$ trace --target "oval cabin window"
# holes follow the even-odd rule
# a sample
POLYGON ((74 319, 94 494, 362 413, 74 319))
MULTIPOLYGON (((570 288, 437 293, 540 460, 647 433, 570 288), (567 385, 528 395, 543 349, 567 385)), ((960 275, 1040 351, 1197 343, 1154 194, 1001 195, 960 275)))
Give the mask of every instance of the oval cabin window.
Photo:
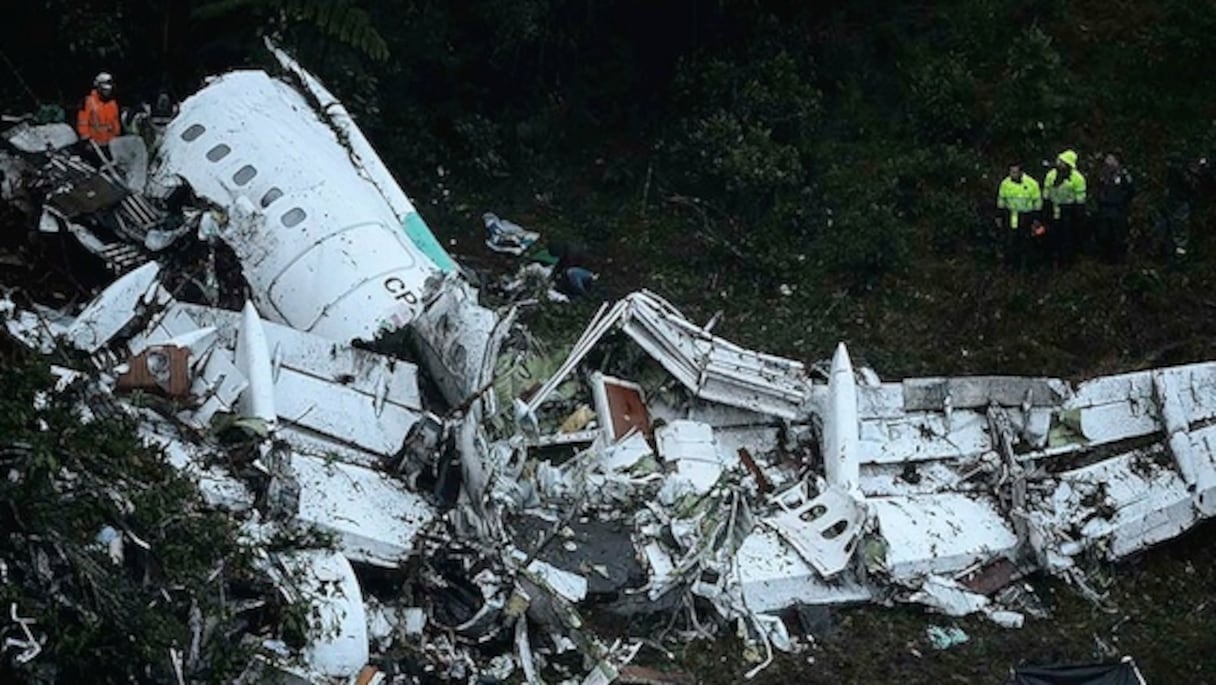
POLYGON ((250 182, 257 174, 257 169, 250 165, 245 165, 238 170, 233 176, 233 181, 239 186, 243 186, 250 182))
POLYGON ((277 187, 272 187, 262 196, 260 203, 262 208, 266 208, 283 196, 283 192, 277 187))
POLYGON ((306 214, 304 210, 296 206, 284 214, 281 220, 282 224, 287 227, 293 227, 301 223, 306 218, 306 214))
POLYGON ((229 154, 231 150, 228 145, 220 143, 210 149, 206 154, 207 159, 212 162, 217 162, 221 160, 229 154))

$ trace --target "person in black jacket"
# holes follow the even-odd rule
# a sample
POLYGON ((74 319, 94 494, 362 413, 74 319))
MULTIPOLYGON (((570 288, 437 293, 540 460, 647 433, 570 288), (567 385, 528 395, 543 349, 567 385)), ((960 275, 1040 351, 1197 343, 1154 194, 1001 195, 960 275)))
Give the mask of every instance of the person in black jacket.
POLYGON ((1106 154, 1099 181, 1096 196, 1098 207, 1095 239, 1099 256, 1106 261, 1121 261, 1126 254, 1129 222, 1130 205, 1135 193, 1134 183, 1131 175, 1121 164, 1115 154, 1106 154))
POLYGON ((1207 156, 1190 158, 1175 154, 1170 156, 1167 161, 1165 205, 1154 211, 1155 222, 1161 239, 1166 257, 1173 262, 1187 258, 1192 233, 1191 219, 1193 215, 1203 218, 1207 215, 1212 197, 1216 192, 1216 176, 1207 156))

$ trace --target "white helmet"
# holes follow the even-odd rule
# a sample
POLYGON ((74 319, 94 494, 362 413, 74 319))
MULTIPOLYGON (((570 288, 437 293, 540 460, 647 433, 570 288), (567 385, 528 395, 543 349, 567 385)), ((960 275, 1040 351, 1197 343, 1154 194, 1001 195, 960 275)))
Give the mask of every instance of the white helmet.
POLYGON ((107 72, 100 72, 95 77, 93 83, 94 87, 100 87, 104 85, 113 86, 113 78, 111 74, 107 72))

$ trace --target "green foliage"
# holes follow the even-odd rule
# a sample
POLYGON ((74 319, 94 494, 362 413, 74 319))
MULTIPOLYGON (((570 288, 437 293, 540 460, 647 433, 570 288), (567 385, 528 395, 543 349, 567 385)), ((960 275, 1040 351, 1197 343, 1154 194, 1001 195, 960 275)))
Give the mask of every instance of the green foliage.
MULTIPOLYGON (((1147 43, 1144 57, 1154 63, 1172 69, 1185 69, 1189 65, 1209 63, 1216 58, 1216 47, 1211 39, 1216 31, 1216 6, 1209 2, 1191 2, 1187 0, 1167 0, 1156 4, 1156 10, 1162 15, 1160 20, 1146 27, 1147 43)), ((1191 74, 1185 71, 1172 74, 1172 80, 1190 82, 1191 74)))
POLYGON ((313 612, 312 606, 306 601, 302 600, 290 603, 284 603, 278 610, 278 621, 284 642, 289 648, 296 650, 302 649, 307 643, 310 635, 311 627, 310 623, 313 612))
POLYGON ((692 121, 679 142, 672 147, 686 166, 686 177, 698 187, 721 191, 742 201, 750 199, 765 203, 774 193, 798 186, 803 180, 804 173, 797 148, 774 141, 771 130, 743 122, 738 115, 722 110, 718 110, 705 117, 692 121))
POLYGON ((677 73, 674 85, 676 99, 691 111, 707 114, 723 110, 729 111, 743 122, 771 130, 780 142, 797 144, 813 133, 822 113, 821 93, 810 84, 813 72, 809 65, 801 65, 786 51, 780 50, 769 56, 746 56, 736 60, 712 58, 704 62, 690 61, 677 73))
POLYGON ((987 225, 983 223, 981 213, 977 211, 977 202, 972 193, 959 190, 945 190, 933 188, 927 191, 916 207, 918 218, 924 223, 923 232, 927 235, 928 243, 937 253, 946 255, 958 253, 964 246, 978 244, 987 229, 987 225))
POLYGON ((312 27, 328 37, 358 50, 377 61, 385 61, 389 55, 388 45, 383 37, 375 27, 366 11, 355 5, 352 0, 211 0, 194 9, 194 16, 201 19, 214 18, 241 11, 248 11, 273 17, 291 24, 304 24, 312 27))
POLYGON ((811 83, 813 74, 809 63, 800 63, 787 52, 782 50, 754 59, 688 61, 676 74, 676 99, 690 112, 674 124, 658 147, 675 189, 696 194, 728 217, 724 240, 735 245, 731 254, 742 257, 775 280, 795 268, 794 255, 807 250, 810 235, 809 154, 822 114, 822 95, 811 83))
POLYGON ((994 86, 992 128, 995 136, 1024 144, 1034 140, 1059 141, 1069 136, 1076 122, 1076 116, 1083 111, 1075 78, 1050 35, 1037 25, 1031 25, 1009 43, 1004 68, 994 86))
POLYGON ((459 159, 470 165, 478 173, 488 178, 501 178, 509 175, 509 165, 503 154, 504 148, 499 126, 484 116, 475 113, 460 116, 452 123, 459 145, 459 159))
POLYGON ((124 3, 112 2, 103 8, 84 2, 66 0, 46 0, 46 10, 57 18, 58 30, 69 53, 84 58, 101 58, 112 60, 121 59, 129 48, 127 33, 124 29, 124 3))
POLYGON ((512 1, 483 2, 480 8, 484 14, 484 20, 487 25, 494 27, 494 38, 491 42, 491 51, 497 55, 511 53, 544 36, 546 26, 551 19, 557 0, 516 0, 512 1))
POLYGON ((816 244, 816 250, 827 267, 844 274, 857 283, 863 283, 885 274, 901 270, 907 266, 912 255, 912 229, 896 206, 898 178, 890 175, 870 174, 867 181, 859 183, 859 169, 841 165, 833 165, 826 170, 822 188, 830 201, 829 216, 820 238, 816 244))
POLYGON ((0 413, 0 458, 11 475, 0 482, 6 534, 0 542, 0 556, 8 560, 6 585, 0 590, 0 604, 16 606, 19 614, 36 619, 35 634, 47 636, 42 655, 12 674, 25 682, 84 682, 109 683, 171 680, 169 649, 185 650, 192 640, 188 619, 193 606, 215 624, 199 645, 210 670, 190 675, 215 682, 229 681, 244 665, 244 649, 228 643, 225 632, 235 627, 235 618, 223 604, 220 585, 226 578, 250 576, 249 552, 237 543, 235 527, 225 515, 202 510, 196 487, 165 463, 163 456, 141 444, 129 419, 101 417, 84 424, 74 408, 84 389, 73 386, 58 394, 46 392, 53 383, 44 361, 0 345, 0 355, 5 356, 0 381, 7 390, 0 413), (115 564, 95 538, 105 525, 124 534, 123 563, 115 564))
POLYGON ((964 56, 956 52, 938 53, 934 51, 924 58, 915 62, 908 70, 909 114, 914 127, 930 140, 954 140, 970 136, 978 121, 977 96, 978 83, 964 56))
POLYGON ((955 254, 968 245, 976 244, 988 225, 984 222, 989 195, 996 192, 983 178, 986 162, 973 148, 954 145, 936 145, 912 148, 888 161, 889 173, 897 179, 901 216, 906 216, 908 223, 916 227, 918 234, 924 236, 922 242, 940 254, 955 254))
POLYGON ((1131 297, 1150 298, 1161 298, 1169 294, 1168 284, 1159 271, 1154 268, 1141 268, 1128 271, 1121 280, 1122 289, 1131 297))

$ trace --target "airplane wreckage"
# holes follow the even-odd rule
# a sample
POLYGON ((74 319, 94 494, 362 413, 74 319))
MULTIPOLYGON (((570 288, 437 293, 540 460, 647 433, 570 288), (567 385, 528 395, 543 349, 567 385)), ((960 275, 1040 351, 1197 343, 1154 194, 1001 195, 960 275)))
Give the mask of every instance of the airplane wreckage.
POLYGON ((27 204, 42 231, 70 233, 118 276, 91 303, 75 313, 0 300, 7 332, 38 351, 68 345, 89 358, 89 368, 55 368, 64 382, 83 384, 139 421, 141 438, 196 482, 207 505, 232 513, 252 541, 284 527, 316 528, 332 536, 334 548, 279 551, 262 560, 267 574, 312 601, 312 638, 300 654, 263 648, 247 671, 247 682, 402 682, 377 656, 396 641, 412 644, 434 678, 464 681, 486 672, 522 674, 522 679, 608 684, 625 672, 641 641, 593 634, 578 611, 686 616, 693 635, 727 624, 745 638, 755 674, 779 651, 799 648, 786 619, 796 607, 875 601, 918 602, 950 615, 982 613, 1003 626, 1020 627, 1030 608, 1018 579, 1035 570, 1066 578, 1087 594, 1086 564, 1117 559, 1178 535, 1216 511, 1216 362, 1105 376, 1074 385, 1057 379, 1010 377, 913 378, 891 383, 853 365, 843 344, 828 364, 810 365, 737 347, 651 292, 637 292, 602 308, 564 358, 541 358, 516 322, 516 304, 489 309, 431 232, 339 101, 288 56, 271 46, 283 72, 237 71, 213 78, 164 126, 150 156, 137 143, 113 145, 113 164, 86 163, 67 125, 16 125, 4 133, 5 199, 27 204), (229 470, 210 428, 225 415, 259 428, 254 478, 229 470), (207 245, 213 268, 192 289, 177 287, 165 257, 185 243, 207 245), (405 573, 423 590, 410 601, 365 588, 365 574, 405 573), (215 253, 223 245, 236 257, 242 284, 223 284, 214 272, 215 253), (385 353, 376 340, 400 332, 409 338, 410 358, 385 353), (172 411, 126 400, 134 390, 173 398, 172 411), (204 294, 184 302, 176 291, 204 294))

